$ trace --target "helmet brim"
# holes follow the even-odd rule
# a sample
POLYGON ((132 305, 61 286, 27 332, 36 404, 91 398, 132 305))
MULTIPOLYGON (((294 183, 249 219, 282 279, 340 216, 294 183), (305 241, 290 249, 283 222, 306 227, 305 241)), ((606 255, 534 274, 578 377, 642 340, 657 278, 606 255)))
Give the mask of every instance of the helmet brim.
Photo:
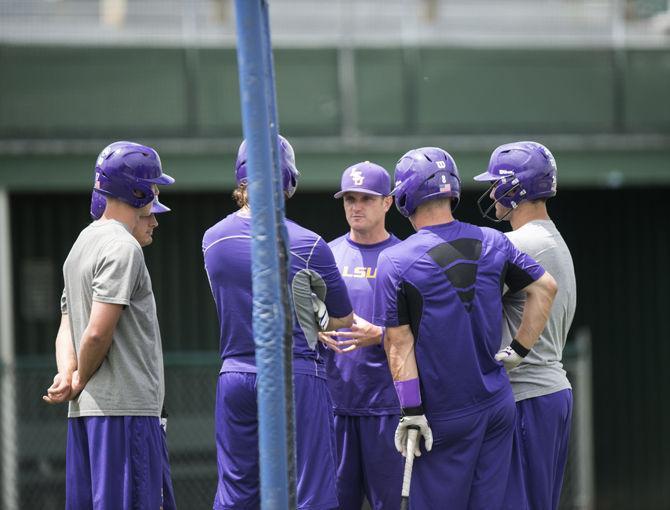
POLYGON ((477 175, 473 178, 475 181, 484 182, 489 182, 498 180, 501 177, 488 173, 489 172, 484 172, 484 173, 477 175))
POLYGON ((174 178, 166 174, 162 174, 162 175, 156 178, 150 179, 146 179, 146 181, 156 184, 165 185, 169 185, 174 183, 175 182, 174 178))
POLYGON ((401 186, 402 185, 399 185, 395 187, 390 191, 389 196, 394 197, 395 197, 400 190, 401 186))
POLYGON ((151 211, 149 211, 153 214, 158 214, 168 212, 172 211, 171 210, 170 208, 158 201, 158 198, 155 198, 152 204, 151 211))

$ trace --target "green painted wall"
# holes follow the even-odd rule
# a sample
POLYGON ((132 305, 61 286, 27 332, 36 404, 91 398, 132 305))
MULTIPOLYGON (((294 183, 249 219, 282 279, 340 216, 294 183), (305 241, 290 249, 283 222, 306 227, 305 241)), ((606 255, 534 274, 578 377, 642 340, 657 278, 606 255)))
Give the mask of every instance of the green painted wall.
MULTIPOLYGON (((277 49, 275 55, 279 115, 282 132, 294 141, 305 188, 327 190, 336 185, 342 168, 360 159, 373 159, 390 167, 406 149, 434 143, 454 152, 465 179, 482 169, 494 144, 480 143, 483 137, 497 136, 501 143, 523 137, 543 141, 556 151, 563 186, 670 183, 670 49, 628 50, 617 53, 610 49, 550 49, 358 48, 353 50, 354 84, 353 97, 341 97, 338 49, 277 49), (580 136, 597 139, 603 135, 611 137, 594 148, 587 140, 580 144, 580 136), (352 125, 343 126, 345 105, 353 105, 352 125), (566 134, 573 142, 558 149, 551 143, 566 134), (644 137, 641 143, 628 143, 628 138, 644 137), (461 137, 455 148, 451 144, 452 136, 461 137), (324 146, 314 143, 318 139, 328 140, 324 146)), ((96 153, 111 140, 132 139, 155 144, 168 168, 177 175, 181 190, 225 189, 230 186, 233 151, 241 136, 236 57, 234 49, 164 48, 99 48, 16 46, 0 45, 0 186, 16 189, 66 190, 87 187, 96 153), (35 141, 56 139, 63 145, 33 150, 35 141), (166 140, 184 140, 187 148, 161 145, 166 140), (28 140, 27 149, 14 150, 9 146, 19 140, 28 140)))
MULTIPOLYGON (((361 49, 354 49, 357 129, 368 134, 567 133, 670 132, 670 109, 664 107, 670 98, 670 50, 629 50, 617 53, 609 49, 545 49, 541 50, 420 48, 361 49)), ((240 123, 236 57, 233 49, 28 47, 0 45, 0 136, 4 138, 39 137, 198 136, 240 136, 240 123)), ((338 50, 328 49, 277 49, 275 55, 279 112, 282 128, 295 136, 338 135, 341 130, 343 97, 338 83, 338 50)))
POLYGON ((188 114, 185 101, 186 93, 186 75, 184 71, 184 52, 179 50, 156 49, 152 50, 101 48, 13 47, 0 46, 0 134, 4 137, 87 137, 98 134, 134 136, 140 133, 173 134, 186 132, 188 114))
POLYGON ((417 88, 418 128, 420 132, 484 133, 515 132, 566 133, 613 132, 615 128, 614 71, 611 52, 586 50, 497 51, 428 49, 420 51, 417 88))
POLYGON ((623 104, 624 126, 627 132, 670 132, 670 50, 634 50, 626 53, 625 71, 623 78, 623 104))

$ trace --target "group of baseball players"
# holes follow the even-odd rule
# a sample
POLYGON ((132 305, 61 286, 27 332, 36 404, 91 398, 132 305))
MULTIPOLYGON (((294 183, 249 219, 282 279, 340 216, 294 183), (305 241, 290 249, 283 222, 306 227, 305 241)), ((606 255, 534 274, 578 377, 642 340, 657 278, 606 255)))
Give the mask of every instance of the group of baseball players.
MULTIPOLYGON (((293 305, 293 378, 295 413, 297 508, 305 510, 360 510, 366 497, 372 509, 399 509, 405 456, 415 456, 409 503, 411 509, 553 510, 558 507, 568 448, 573 394, 560 360, 576 305, 576 286, 571 254, 547 212, 546 201, 556 194, 556 162, 548 149, 537 142, 515 142, 494 149, 487 171, 474 178, 490 184, 477 203, 482 215, 496 222, 509 221, 513 230, 507 233, 458 221, 453 214, 460 200, 461 180, 453 156, 436 146, 411 150, 398 159, 393 181, 385 168, 366 160, 344 169, 336 199, 342 199, 349 232, 327 244, 319 235, 287 219, 289 287, 293 305), (385 217, 393 203, 417 232, 402 241, 386 230, 385 217), (419 430, 415 450, 407 451, 409 430, 419 430)), ((167 450, 162 349, 153 291, 141 248, 151 243, 157 215, 170 210, 158 201, 159 187, 175 181, 163 172, 158 154, 152 148, 131 142, 114 142, 98 155, 91 205, 92 222, 80 233, 63 266, 62 318, 56 339, 57 374, 43 399, 50 403, 69 402, 66 460, 66 509, 175 509, 167 450)), ((251 247, 253 204, 249 204, 247 144, 242 142, 237 156, 233 197, 239 208, 205 231, 202 245, 204 264, 219 318, 221 366, 217 384, 215 418, 218 482, 213 509, 260 509, 256 365, 252 321, 253 305, 251 247)), ((291 144, 280 135, 277 146, 285 199, 293 197, 300 178, 291 144)))

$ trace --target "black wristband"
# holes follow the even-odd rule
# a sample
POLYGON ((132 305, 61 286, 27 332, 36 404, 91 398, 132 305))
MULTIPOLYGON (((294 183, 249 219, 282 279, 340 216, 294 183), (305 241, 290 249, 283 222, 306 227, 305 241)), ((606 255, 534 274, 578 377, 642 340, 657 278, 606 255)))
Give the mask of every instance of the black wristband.
POLYGON ((421 405, 418 406, 414 407, 406 407, 401 409, 401 412, 402 416, 419 416, 425 414, 424 407, 421 405))
POLYGON ((510 346, 520 357, 525 358, 528 354, 530 351, 530 349, 525 348, 522 344, 515 339, 513 339, 510 345, 510 346))

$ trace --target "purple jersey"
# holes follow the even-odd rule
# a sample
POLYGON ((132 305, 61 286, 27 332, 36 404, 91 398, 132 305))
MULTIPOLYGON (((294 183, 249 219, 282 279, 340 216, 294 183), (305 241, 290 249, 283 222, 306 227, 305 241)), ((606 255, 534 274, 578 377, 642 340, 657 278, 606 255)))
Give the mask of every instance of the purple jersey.
MULTIPOLYGON (((223 370, 255 372, 255 347, 252 329, 252 274, 251 251, 251 218, 242 215, 238 212, 231 214, 206 231, 203 240, 203 250, 205 266, 216 305, 220 324, 220 356, 224 361, 223 370)), ((329 247, 317 234, 286 219, 290 254, 289 283, 292 288, 296 286, 294 281, 296 274, 309 272, 324 287, 326 308, 332 317, 346 317, 352 310, 345 285, 340 275, 329 247)), ((294 316, 293 341, 294 371, 324 376, 321 344, 311 332, 306 333, 298 320, 294 316)), ((301 304, 295 302, 296 308, 301 304)))
POLYGON ((415 351, 424 407, 429 420, 462 416, 494 404, 511 392, 509 380, 501 363, 495 361, 494 356, 500 347, 502 316, 502 289, 505 284, 513 291, 522 289, 540 277, 545 271, 537 262, 521 252, 499 231, 456 221, 425 227, 404 241, 384 251, 379 258, 374 304, 374 322, 389 327, 410 324, 415 340, 415 351))
MULTIPOLYGON (((378 345, 355 350, 343 355, 331 354, 326 361, 329 386, 333 400, 335 413, 354 416, 399 414, 399 404, 387 362, 386 355, 382 345, 378 345)), ((393 234, 385 241, 370 246, 353 242, 348 233, 329 243, 341 274, 346 284, 355 313, 364 319, 372 322, 374 289, 377 275, 377 262, 379 255, 383 250, 400 242, 393 234)))

